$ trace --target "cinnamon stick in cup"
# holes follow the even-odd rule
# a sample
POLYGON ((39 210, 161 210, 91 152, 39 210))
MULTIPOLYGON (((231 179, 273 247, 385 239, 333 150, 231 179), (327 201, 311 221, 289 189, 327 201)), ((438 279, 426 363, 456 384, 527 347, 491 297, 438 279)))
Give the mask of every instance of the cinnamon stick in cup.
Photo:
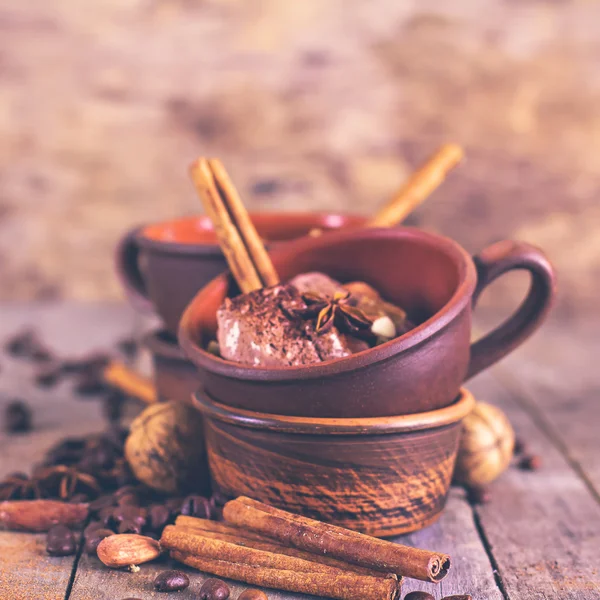
POLYGON ((223 515, 226 522, 248 529, 274 539, 283 544, 320 555, 324 555, 372 569, 430 582, 440 582, 446 575, 450 567, 450 556, 396 544, 284 511, 246 497, 242 496, 225 504, 223 515))
POLYGON ((198 194, 208 215, 212 220, 216 234, 231 271, 243 293, 278 284, 279 279, 261 240, 221 162, 216 159, 208 160, 199 157, 190 167, 190 173, 198 194))
POLYGON ((463 157, 463 152, 460 146, 453 144, 445 144, 439 148, 433 156, 412 175, 399 191, 397 195, 374 216, 366 225, 372 227, 391 227, 400 223, 440 185, 448 172, 460 162, 463 157))

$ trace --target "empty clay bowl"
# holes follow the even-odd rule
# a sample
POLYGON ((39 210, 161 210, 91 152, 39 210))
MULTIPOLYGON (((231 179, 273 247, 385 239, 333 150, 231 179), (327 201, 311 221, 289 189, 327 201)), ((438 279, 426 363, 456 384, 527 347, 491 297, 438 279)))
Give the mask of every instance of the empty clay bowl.
MULTIPOLYGON (((210 219, 205 216, 195 216, 138 227, 125 235, 118 245, 116 253, 116 268, 122 284, 131 302, 146 312, 154 312, 161 317, 166 328, 176 334, 181 314, 194 295, 208 282, 228 267, 216 239, 210 219)), ((279 242, 293 240, 306 235, 315 228, 324 231, 361 226, 365 221, 363 217, 320 213, 260 213, 250 215, 259 233, 266 242, 275 245, 279 242)))
POLYGON ((461 429, 461 421, 474 407, 474 397, 463 388, 458 398, 448 407, 434 411, 406 416, 357 419, 325 419, 290 417, 251 412, 224 406, 213 401, 201 390, 195 396, 197 406, 204 416, 207 451, 213 487, 230 496, 246 495, 280 508, 376 536, 391 536, 417 530, 434 522, 443 510, 452 477, 461 429))
POLYGON ((402 415, 429 411, 451 405, 465 380, 493 364, 523 342, 541 323, 548 311, 554 294, 553 269, 541 251, 525 243, 505 241, 492 245, 473 258, 453 240, 415 229, 399 228, 335 232, 319 238, 305 238, 273 249, 271 256, 282 281, 307 271, 321 271, 343 282, 361 280, 371 284, 386 299, 404 308, 417 327, 405 334, 379 346, 342 358, 306 366, 263 368, 229 362, 206 352, 204 348, 216 333, 216 312, 226 296, 238 292, 227 275, 220 276, 207 285, 192 301, 182 318, 179 336, 180 346, 197 367, 205 390, 216 401, 233 407, 260 412, 311 417, 357 418, 402 415), (517 269, 527 270, 531 275, 531 286, 523 303, 509 319, 474 344, 470 343, 472 307, 485 287, 500 274, 517 269))
POLYGON ((169 400, 181 401, 189 404, 192 400, 192 394, 200 387, 200 381, 197 369, 186 357, 178 345, 175 336, 164 330, 150 332, 144 337, 143 344, 150 352, 152 356, 154 377, 154 382, 160 401, 169 400))

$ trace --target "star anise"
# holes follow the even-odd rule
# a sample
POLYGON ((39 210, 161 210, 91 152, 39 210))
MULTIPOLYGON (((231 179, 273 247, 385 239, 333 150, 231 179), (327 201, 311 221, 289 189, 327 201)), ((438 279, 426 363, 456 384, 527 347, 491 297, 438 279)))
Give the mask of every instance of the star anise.
POLYGON ((26 474, 16 473, 6 477, 0 484, 0 501, 9 500, 19 500, 38 499, 44 496, 35 478, 29 478, 26 474))
POLYGON ((299 308, 294 310, 295 315, 305 319, 316 318, 315 331, 320 334, 327 332, 335 325, 341 332, 356 335, 369 331, 373 321, 361 310, 352 304, 349 292, 336 291, 332 297, 324 296, 310 292, 303 294, 302 298, 306 306, 305 308, 299 308))
POLYGON ((87 473, 80 471, 74 467, 63 465, 59 465, 51 467, 42 468, 34 474, 44 495, 64 500, 68 500, 76 494, 82 493, 94 498, 100 493, 101 489, 95 477, 87 473))

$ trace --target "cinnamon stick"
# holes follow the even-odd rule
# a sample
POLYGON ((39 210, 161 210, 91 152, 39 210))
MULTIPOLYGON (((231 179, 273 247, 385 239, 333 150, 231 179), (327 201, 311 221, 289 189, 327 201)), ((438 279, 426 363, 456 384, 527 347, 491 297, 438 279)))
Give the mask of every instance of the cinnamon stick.
POLYGON ((260 238, 243 205, 239 196, 220 161, 214 159, 209 161, 201 157, 190 166, 190 173, 198 194, 208 215, 213 223, 215 232, 231 271, 242 292, 246 293, 263 287, 277 284, 279 280, 276 272, 260 238))
POLYGON ((368 568, 430 582, 438 582, 445 577, 450 567, 450 557, 447 555, 401 545, 290 513, 242 496, 227 503, 223 511, 223 516, 226 521, 239 527, 246 528, 276 540, 285 545, 321 555, 325 555, 368 568))
POLYGON ((269 257, 262 241, 244 206, 236 189, 219 159, 210 159, 208 163, 221 196, 224 200, 234 223, 237 227, 263 285, 267 287, 279 284, 279 278, 269 257))
POLYGON ((220 540, 256 549, 285 555, 323 564, 369 576, 382 576, 381 572, 351 564, 329 557, 323 557, 304 551, 284 546, 271 539, 253 533, 249 533, 239 528, 225 525, 212 521, 190 517, 183 517, 189 521, 202 521, 201 524, 182 525, 181 517, 177 517, 175 527, 181 531, 206 537, 220 540))
POLYGON ((433 156, 412 175, 399 191, 396 196, 375 215, 366 225, 372 227, 391 227, 400 223, 442 183, 447 173, 459 163, 463 157, 463 150, 457 144, 445 144, 439 148, 433 156))
POLYGON ((171 553, 172 558, 189 566, 214 575, 259 586, 344 600, 395 600, 399 594, 401 582, 393 578, 379 578, 363 576, 350 572, 346 573, 331 569, 329 572, 319 571, 298 571, 294 569, 283 568, 286 564, 274 567, 266 567, 247 562, 232 561, 225 557, 215 558, 193 555, 174 549, 171 553))
POLYGON ((103 373, 104 379, 111 385, 121 390, 130 396, 136 397, 146 403, 150 404, 158 401, 156 390, 152 382, 147 378, 139 374, 124 364, 117 361, 113 361, 108 364, 103 373))

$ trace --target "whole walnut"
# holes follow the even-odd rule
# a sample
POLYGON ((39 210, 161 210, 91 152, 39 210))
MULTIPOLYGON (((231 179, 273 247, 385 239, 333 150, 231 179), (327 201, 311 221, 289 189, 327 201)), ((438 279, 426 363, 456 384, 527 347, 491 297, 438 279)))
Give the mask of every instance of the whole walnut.
POLYGON ((463 420, 462 431, 454 477, 457 482, 473 486, 482 486, 489 483, 498 477, 509 465, 513 455, 515 436, 514 431, 507 417, 499 408, 483 402, 477 402, 472 412, 463 420))
POLYGON ((155 490, 171 494, 181 494, 190 491, 205 491, 208 487, 208 471, 201 414, 191 406, 178 402, 161 402, 149 406, 132 422, 129 435, 125 444, 125 456, 134 474, 139 480, 155 490))

